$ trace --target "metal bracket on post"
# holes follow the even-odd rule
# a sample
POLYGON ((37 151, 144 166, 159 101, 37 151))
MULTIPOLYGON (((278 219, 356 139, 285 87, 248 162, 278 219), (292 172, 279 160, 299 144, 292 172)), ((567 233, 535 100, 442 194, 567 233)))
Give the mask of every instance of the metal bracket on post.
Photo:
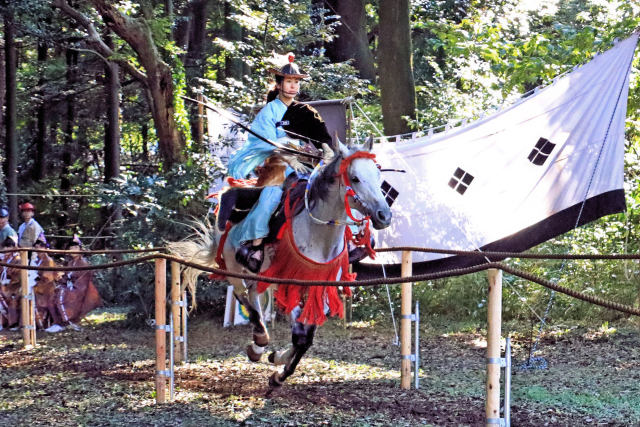
POLYGON ((186 307, 186 302, 182 301, 178 300, 180 301, 174 301, 173 304, 180 307, 186 307))
POLYGON ((486 358, 487 365, 496 364, 505 369, 504 400, 504 418, 488 418, 485 422, 489 425, 498 425, 501 427, 510 427, 510 412, 511 378, 511 369, 512 365, 511 360, 511 351, 510 338, 507 336, 505 346, 505 358, 486 358))
POLYGON ((159 375, 166 376, 164 377, 169 377, 171 373, 170 372, 169 370, 158 370, 155 372, 159 375))
POLYGON ((172 329, 170 325, 155 325, 155 329, 158 330, 164 330, 166 332, 170 332, 172 329))

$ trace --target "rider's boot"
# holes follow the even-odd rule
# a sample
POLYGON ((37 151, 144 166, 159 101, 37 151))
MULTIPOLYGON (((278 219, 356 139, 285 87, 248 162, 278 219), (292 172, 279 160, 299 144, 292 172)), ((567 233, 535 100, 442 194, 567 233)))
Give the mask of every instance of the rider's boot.
POLYGON ((250 241, 242 244, 240 246, 236 251, 235 257, 236 261, 245 267, 250 271, 254 273, 259 273, 264 257, 264 243, 256 246, 250 241))

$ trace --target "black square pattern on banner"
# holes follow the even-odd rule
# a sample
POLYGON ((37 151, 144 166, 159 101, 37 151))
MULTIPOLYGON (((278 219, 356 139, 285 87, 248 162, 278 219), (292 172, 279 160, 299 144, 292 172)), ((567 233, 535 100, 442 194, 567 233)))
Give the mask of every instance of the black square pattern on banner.
POLYGON ((462 169, 458 167, 455 171, 452 178, 449 180, 448 184, 452 189, 456 190, 459 194, 463 195, 466 191, 475 177, 466 172, 462 169))
POLYGON ((390 208, 391 206, 399 194, 399 192, 386 181, 382 181, 384 182, 381 185, 381 189, 387 203, 390 208))
POLYGON ((555 147, 556 145, 551 142, 545 138, 540 137, 535 146, 530 153, 528 157, 529 161, 534 164, 540 166, 544 164, 555 147))

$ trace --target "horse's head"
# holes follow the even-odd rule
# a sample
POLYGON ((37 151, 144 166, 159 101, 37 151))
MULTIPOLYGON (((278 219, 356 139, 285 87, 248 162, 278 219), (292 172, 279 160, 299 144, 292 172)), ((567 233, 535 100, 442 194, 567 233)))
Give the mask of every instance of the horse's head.
POLYGON ((332 163, 332 167, 326 168, 335 171, 335 176, 340 182, 340 189, 342 198, 348 201, 347 209, 352 208, 364 215, 369 217, 375 229, 382 229, 387 227, 391 224, 392 213, 381 190, 381 173, 375 161, 375 157, 371 152, 373 142, 371 138, 362 146, 346 146, 340 142, 338 152, 332 163))

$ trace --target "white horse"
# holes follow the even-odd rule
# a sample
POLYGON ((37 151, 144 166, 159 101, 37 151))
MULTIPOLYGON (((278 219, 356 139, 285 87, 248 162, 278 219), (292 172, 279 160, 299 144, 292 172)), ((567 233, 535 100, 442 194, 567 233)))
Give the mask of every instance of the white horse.
MULTIPOLYGON (((338 152, 329 164, 315 170, 306 186, 305 200, 299 200, 297 207, 304 207, 290 213, 289 227, 295 249, 315 268, 315 264, 324 265, 338 259, 345 260, 346 250, 345 228, 353 216, 350 212, 351 207, 370 219, 374 228, 381 229, 390 225, 392 214, 381 190, 381 174, 371 153, 372 141, 368 141, 363 147, 347 147, 340 143, 338 152)), ((312 344, 316 328, 322 321, 313 321, 305 314, 313 294, 316 305, 321 307, 323 318, 331 297, 335 298, 335 287, 320 287, 322 294, 314 291, 312 287, 300 287, 294 292, 300 292, 303 303, 285 310, 290 315, 292 326, 292 344, 288 349, 271 353, 268 358, 272 363, 285 365, 282 373, 275 372, 268 381, 272 387, 280 386, 294 371, 300 359, 312 344)), ((248 345, 247 354, 252 361, 259 361, 269 341, 269 335, 262 316, 257 283, 228 276, 227 280, 234 286, 234 295, 248 310, 253 328, 253 343, 248 345)), ((222 232, 216 228, 208 228, 203 225, 203 231, 197 240, 172 243, 170 247, 172 252, 187 259, 209 266, 218 266, 215 261, 222 232)), ((227 239, 222 251, 227 270, 233 272, 246 272, 243 266, 235 261, 235 249, 227 239)), ((186 285, 194 295, 197 276, 201 271, 187 269, 183 277, 186 285)), ((282 241, 275 241, 275 259, 265 259, 261 273, 277 264, 278 245, 283 245, 282 241)), ((349 264, 347 260, 329 281, 338 280, 349 273, 343 269, 349 264)), ((276 301, 281 299, 278 295, 286 287, 281 284, 276 293, 276 301)), ((279 260, 288 263, 295 260, 279 260)), ((331 307, 332 314, 338 311, 331 307)))

